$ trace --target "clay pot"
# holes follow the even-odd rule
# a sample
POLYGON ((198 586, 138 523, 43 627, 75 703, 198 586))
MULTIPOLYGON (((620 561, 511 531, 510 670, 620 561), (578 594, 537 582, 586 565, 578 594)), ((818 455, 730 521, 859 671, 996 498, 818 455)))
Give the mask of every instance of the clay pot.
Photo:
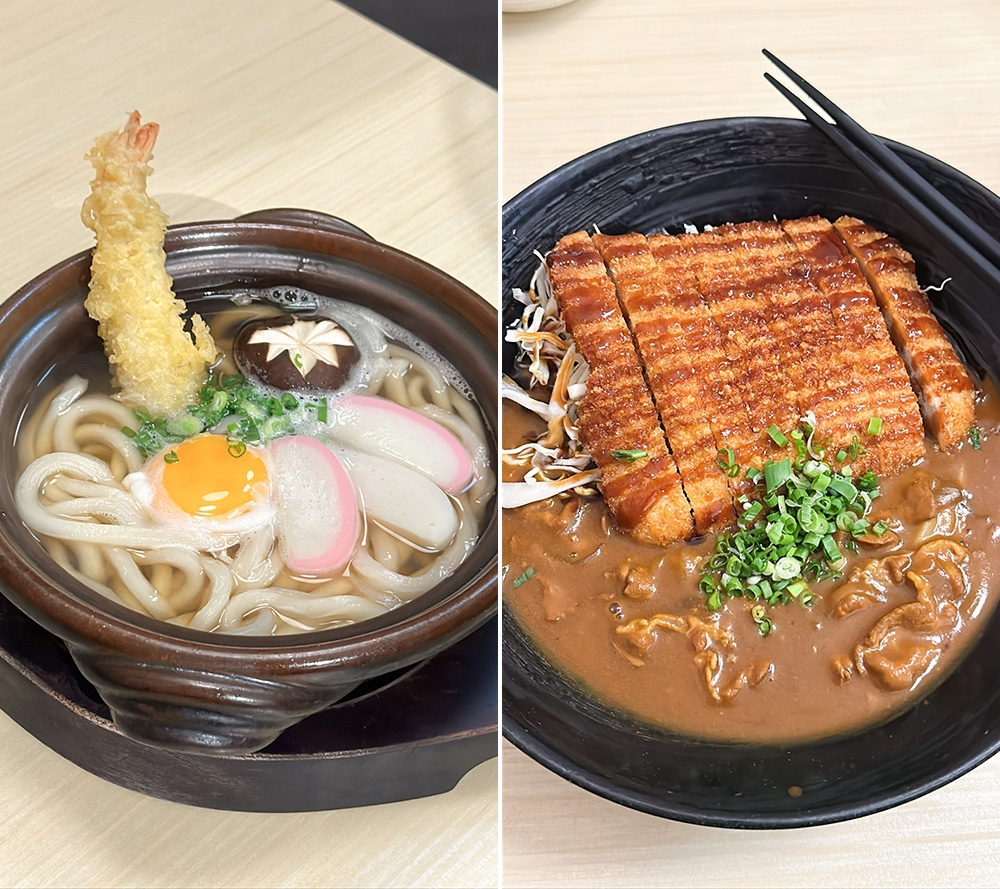
MULTIPOLYGON (((176 627, 139 614, 92 591, 59 567, 17 517, 12 492, 16 475, 14 435, 19 419, 48 381, 46 374, 53 366, 72 367, 101 354, 95 325, 84 312, 90 253, 76 255, 40 275, 0 305, 0 507, 0 591, 39 625, 64 640, 76 664, 107 704, 119 729, 130 737, 167 748, 221 754, 262 749, 289 726, 341 699, 360 683, 432 657, 487 621, 497 609, 497 505, 491 503, 478 543, 455 573, 435 588, 388 613, 354 626, 282 637, 229 637, 176 627)), ((280 210, 255 213, 230 221, 172 226, 166 237, 167 267, 178 293, 194 312, 227 288, 293 287, 365 305, 399 323, 444 354, 469 382, 494 440, 497 414, 496 310, 469 289, 426 263, 379 243, 344 221, 308 211, 280 210)))

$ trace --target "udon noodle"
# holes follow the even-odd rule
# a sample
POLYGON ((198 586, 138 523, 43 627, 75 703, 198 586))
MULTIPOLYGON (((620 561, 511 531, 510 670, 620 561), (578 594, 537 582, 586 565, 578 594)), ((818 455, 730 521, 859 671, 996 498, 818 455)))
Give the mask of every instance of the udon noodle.
MULTIPOLYGON (((350 393, 383 398, 422 415, 450 432, 469 454, 473 480, 462 491, 447 494, 457 520, 455 533, 439 550, 414 541, 374 520, 360 502, 361 537, 346 570, 330 576, 312 576, 291 570, 282 556, 274 521, 207 530, 197 519, 181 524, 159 522, 127 481, 149 463, 124 428, 136 427, 134 411, 111 396, 90 390, 107 388, 106 383, 72 376, 25 417, 17 442, 21 472, 16 494, 21 517, 62 567, 92 589, 145 615, 195 629, 233 634, 270 635, 336 627, 375 617, 431 589, 454 571, 473 546, 495 486, 484 425, 468 388, 450 365, 428 347, 372 311, 327 300, 342 318, 346 313, 368 352, 350 393)), ((273 316, 281 311, 252 294, 208 320, 225 357, 218 371, 232 373, 232 335, 249 318, 273 316)), ((326 442, 332 427, 312 418, 294 430, 326 442)))

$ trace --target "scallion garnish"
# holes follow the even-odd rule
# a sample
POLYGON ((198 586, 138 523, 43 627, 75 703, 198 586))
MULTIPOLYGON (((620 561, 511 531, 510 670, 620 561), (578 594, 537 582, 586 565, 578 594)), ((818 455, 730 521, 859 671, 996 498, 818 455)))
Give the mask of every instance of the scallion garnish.
POLYGON ((867 451, 861 443, 856 435, 852 437, 852 442, 848 449, 848 454, 849 458, 852 462, 860 456, 867 455, 867 451))
POLYGON ((767 431, 770 438, 778 447, 785 447, 788 443, 788 439, 776 425, 772 424, 767 431))
POLYGON ((728 477, 735 478, 740 474, 741 468, 735 459, 735 450, 731 448, 720 448, 718 452, 717 464, 728 477))
POLYGON ((969 431, 969 439, 974 450, 979 450, 981 446, 981 433, 977 426, 972 426, 969 431))
POLYGON ((780 461, 768 461, 765 465, 764 469, 766 490, 769 494, 775 491, 784 484, 792 475, 791 462, 788 457, 780 461))
POLYGON ((199 389, 197 402, 189 406, 184 414, 169 421, 162 417, 154 418, 142 409, 133 409, 139 428, 124 427, 122 431, 131 438, 145 458, 206 430, 225 431, 232 443, 242 443, 242 449, 230 447, 230 451, 235 457, 245 452, 247 443, 263 443, 294 432, 295 422, 288 414, 297 412, 301 414, 314 413, 317 421, 325 425, 329 418, 329 407, 326 397, 314 402, 301 403, 293 393, 283 392, 278 396, 266 395, 240 374, 234 374, 219 378, 213 376, 199 389), (224 430, 216 428, 227 417, 229 421, 224 430))
POLYGON ((825 535, 821 541, 821 547, 826 558, 831 564, 839 562, 843 559, 843 555, 838 546, 836 541, 832 535, 825 535))
POLYGON ((882 418, 873 415, 868 423, 867 432, 870 435, 876 436, 880 435, 882 428, 882 418))
POLYGON ((645 449, 637 448, 633 449, 621 449, 613 450, 611 455, 616 461, 623 462, 632 463, 649 455, 645 449))
MULTIPOLYGON (((797 601, 808 607, 816 597, 809 584, 840 576, 844 561, 843 548, 854 550, 856 538, 872 533, 881 536, 889 529, 885 521, 871 525, 868 517, 873 501, 880 495, 876 473, 867 471, 855 478, 851 466, 832 465, 816 457, 817 448, 810 444, 815 428, 794 429, 785 436, 795 447, 797 457, 766 461, 763 470, 749 468, 744 477, 758 485, 756 500, 745 494, 738 499, 737 529, 717 536, 715 551, 703 565, 699 587, 711 612, 721 609, 728 597, 745 597, 768 606, 797 601)), ((840 451, 835 458, 838 464, 864 450, 855 436, 850 451, 840 451)), ((726 470, 736 460, 732 449, 719 450, 719 466, 726 470)), ((774 628, 768 619, 767 632, 774 628)))
POLYGON ((511 583, 514 589, 518 588, 533 577, 535 573, 535 568, 529 567, 511 583))
POLYGON ((773 623, 766 615, 765 607, 761 605, 756 605, 751 610, 751 615, 753 619, 758 626, 761 636, 765 637, 770 634, 773 628, 773 623))

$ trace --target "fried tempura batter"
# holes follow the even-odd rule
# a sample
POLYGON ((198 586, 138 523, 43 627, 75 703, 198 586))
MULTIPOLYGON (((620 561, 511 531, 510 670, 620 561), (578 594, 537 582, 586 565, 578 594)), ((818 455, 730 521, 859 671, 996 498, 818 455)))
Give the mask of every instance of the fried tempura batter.
POLYGON ((158 125, 152 122, 141 126, 139 112, 132 112, 123 130, 99 137, 87 157, 97 171, 82 210, 83 223, 96 233, 96 241, 91 270, 90 291, 84 307, 96 322, 124 402, 143 408, 156 417, 179 413, 193 401, 217 352, 206 324, 197 314, 191 317, 192 338, 184 326, 185 302, 174 297, 171 280, 166 272, 163 245, 167 219, 157 202, 146 193, 146 182, 158 125))

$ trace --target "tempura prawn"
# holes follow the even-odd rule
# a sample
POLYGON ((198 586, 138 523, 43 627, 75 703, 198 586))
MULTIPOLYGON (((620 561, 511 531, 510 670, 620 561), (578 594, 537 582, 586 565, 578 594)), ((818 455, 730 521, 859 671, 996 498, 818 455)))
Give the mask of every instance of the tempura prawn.
POLYGON ((146 189, 152 152, 159 128, 157 123, 141 124, 138 111, 131 113, 123 130, 100 136, 87 157, 97 172, 82 210, 83 223, 97 235, 86 309, 96 322, 120 390, 118 398, 155 416, 169 416, 180 412, 194 401, 217 351, 206 323, 197 315, 191 316, 191 334, 185 330, 186 303, 175 297, 165 266, 164 237, 168 218, 146 189))

